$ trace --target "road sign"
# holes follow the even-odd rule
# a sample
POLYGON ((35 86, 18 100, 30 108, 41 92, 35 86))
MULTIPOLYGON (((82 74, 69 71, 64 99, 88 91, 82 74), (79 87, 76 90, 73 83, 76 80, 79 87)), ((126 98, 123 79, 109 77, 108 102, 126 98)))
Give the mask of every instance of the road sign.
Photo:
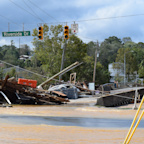
POLYGON ((74 34, 78 33, 78 24, 71 24, 71 32, 74 34))
POLYGON ((13 37, 26 36, 30 36, 30 34, 31 36, 30 31, 17 31, 13 32, 2 32, 2 36, 5 37, 13 37))

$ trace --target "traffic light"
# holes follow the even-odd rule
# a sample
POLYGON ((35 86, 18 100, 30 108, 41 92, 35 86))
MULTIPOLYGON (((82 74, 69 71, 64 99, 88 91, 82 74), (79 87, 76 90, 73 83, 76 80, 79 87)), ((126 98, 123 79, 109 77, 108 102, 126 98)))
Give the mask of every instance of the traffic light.
POLYGON ((43 26, 40 26, 39 29, 39 36, 38 34, 39 40, 43 40, 43 26))
POLYGON ((68 26, 64 26, 64 39, 69 39, 69 27, 68 26))

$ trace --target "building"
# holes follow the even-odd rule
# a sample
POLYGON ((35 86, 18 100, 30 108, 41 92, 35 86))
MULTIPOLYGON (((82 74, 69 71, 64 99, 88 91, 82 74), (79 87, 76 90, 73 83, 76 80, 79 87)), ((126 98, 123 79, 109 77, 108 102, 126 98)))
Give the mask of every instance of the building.
POLYGON ((114 82, 116 77, 122 78, 121 79, 122 81, 124 78, 124 70, 122 69, 114 69, 113 66, 114 64, 120 66, 120 67, 124 67, 124 64, 122 63, 118 63, 114 62, 116 63, 112 63, 108 65, 108 69, 110 73, 111 78, 110 81, 110 82, 114 82))
POLYGON ((19 59, 22 60, 26 61, 25 60, 31 59, 31 56, 25 55, 21 55, 19 59))

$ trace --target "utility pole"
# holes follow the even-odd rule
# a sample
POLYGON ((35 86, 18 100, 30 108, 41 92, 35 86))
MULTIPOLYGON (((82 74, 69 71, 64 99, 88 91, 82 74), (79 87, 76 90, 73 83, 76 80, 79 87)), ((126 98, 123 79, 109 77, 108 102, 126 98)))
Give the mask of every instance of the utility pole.
MULTIPOLYGON (((65 52, 67 40, 65 40, 65 43, 63 47, 62 59, 61 63, 61 67, 60 71, 62 71, 64 67, 64 64, 65 52)), ((60 81, 62 79, 62 75, 60 75, 59 78, 60 81)))
POLYGON ((10 30, 10 23, 8 23, 8 33, 10 30))
POLYGON ((97 43, 97 47, 95 51, 95 59, 94 66, 93 77, 93 81, 95 84, 96 73, 96 69, 97 57, 97 49, 99 45, 98 44, 98 40, 97 43))
POLYGON ((126 79, 126 60, 125 56, 126 54, 124 52, 124 85, 125 87, 126 79))
POLYGON ((24 30, 24 22, 23 24, 23 32, 24 30))

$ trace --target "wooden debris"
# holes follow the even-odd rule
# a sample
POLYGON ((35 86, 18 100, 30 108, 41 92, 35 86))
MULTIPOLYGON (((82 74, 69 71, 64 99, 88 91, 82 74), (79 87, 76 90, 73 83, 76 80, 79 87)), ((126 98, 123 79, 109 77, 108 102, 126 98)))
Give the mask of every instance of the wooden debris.
POLYGON ((0 89, 8 98, 11 102, 11 103, 16 104, 16 103, 25 104, 60 104, 64 103, 69 102, 65 94, 59 93, 61 95, 65 95, 65 98, 59 97, 61 96, 57 96, 53 94, 52 94, 45 90, 40 90, 36 88, 32 88, 28 86, 24 85, 18 84, 17 83, 12 81, 8 81, 8 76, 6 76, 5 80, 0 80, 0 89))

